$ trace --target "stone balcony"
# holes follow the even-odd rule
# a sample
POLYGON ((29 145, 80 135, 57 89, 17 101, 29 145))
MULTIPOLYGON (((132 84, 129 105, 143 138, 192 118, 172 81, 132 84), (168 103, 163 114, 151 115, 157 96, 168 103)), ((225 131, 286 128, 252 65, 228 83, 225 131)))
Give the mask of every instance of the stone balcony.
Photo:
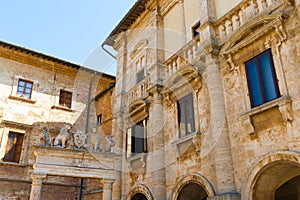
POLYGON ((215 22, 209 22, 204 24, 198 29, 199 35, 190 41, 177 52, 164 62, 164 75, 163 79, 165 85, 171 77, 179 70, 183 68, 188 66, 192 66, 199 61, 199 55, 205 54, 206 52, 211 50, 210 47, 215 45, 217 46, 221 46, 230 39, 231 36, 242 27, 250 22, 254 19, 260 16, 265 15, 281 13, 286 13, 284 12, 294 5, 291 0, 244 0, 234 8, 225 15, 215 22))
POLYGON ((195 61, 199 52, 201 51, 200 37, 198 36, 189 42, 181 49, 167 60, 164 64, 165 67, 164 72, 164 83, 174 74, 179 70, 184 67, 188 65, 192 65, 195 61))
POLYGON ((147 92, 150 86, 150 76, 146 77, 139 83, 129 90, 127 94, 128 104, 129 106, 133 101, 137 100, 144 99, 148 96, 148 92, 147 92))
POLYGON ((219 44, 223 44, 225 42, 229 39, 231 35, 241 28, 241 27, 259 16, 266 14, 276 13, 277 11, 282 9, 286 9, 292 5, 292 0, 246 0, 243 1, 225 15, 217 21, 214 25, 217 38, 218 38, 219 44))

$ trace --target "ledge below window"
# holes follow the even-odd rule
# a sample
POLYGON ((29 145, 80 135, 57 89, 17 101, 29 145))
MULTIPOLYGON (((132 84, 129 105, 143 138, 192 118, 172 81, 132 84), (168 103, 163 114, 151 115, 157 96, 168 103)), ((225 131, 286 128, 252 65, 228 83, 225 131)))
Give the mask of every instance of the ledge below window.
POLYGON ((56 109, 65 111, 69 112, 73 112, 75 111, 71 109, 66 107, 53 105, 51 108, 52 109, 56 109))
POLYGON ((201 139, 200 140, 201 134, 197 132, 193 132, 193 133, 188 134, 185 136, 178 139, 171 143, 175 146, 177 153, 177 158, 178 158, 183 154, 184 154, 186 150, 190 147, 190 145, 194 144, 197 152, 199 152, 200 151, 201 139))
POLYGON ((292 109, 292 102, 291 97, 287 96, 283 96, 279 98, 278 98, 264 104, 251 109, 251 110, 245 112, 240 115, 242 119, 244 127, 246 128, 248 134, 253 134, 255 130, 253 125, 252 123, 251 116, 258 114, 275 107, 278 107, 284 121, 284 122, 288 122, 293 120, 292 109))
POLYGON ((139 154, 132 156, 126 159, 130 162, 130 171, 145 170, 146 168, 146 161, 147 153, 139 153, 139 154))
POLYGON ((25 164, 18 162, 20 163, 14 162, 5 161, 1 160, 0 163, 1 166, 10 166, 21 167, 25 167, 29 165, 25 164))
POLYGON ((28 103, 32 104, 36 103, 36 100, 28 99, 27 99, 23 97, 14 96, 10 95, 9 98, 9 99, 16 100, 28 103))

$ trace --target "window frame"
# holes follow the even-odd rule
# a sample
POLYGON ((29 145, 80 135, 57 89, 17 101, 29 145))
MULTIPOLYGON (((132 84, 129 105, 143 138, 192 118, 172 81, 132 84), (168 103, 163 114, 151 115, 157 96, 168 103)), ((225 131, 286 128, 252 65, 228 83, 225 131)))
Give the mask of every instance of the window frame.
POLYGON ((244 62, 246 76, 247 82, 248 93, 249 95, 251 108, 254 108, 264 104, 280 97, 281 96, 279 88, 278 80, 274 64, 274 60, 273 58, 271 49, 269 48, 244 62), (263 78, 262 67, 260 63, 260 58, 265 55, 267 55, 270 65, 268 66, 271 71, 272 75, 272 81, 275 92, 276 97, 272 99, 268 100, 267 101, 265 89, 268 86, 265 86, 263 82, 263 78), (253 99, 254 90, 251 88, 250 77, 247 64, 252 63, 250 62, 255 62, 255 65, 257 72, 258 77, 257 78, 259 82, 260 91, 260 95, 262 99, 262 103, 256 105, 253 99))
POLYGON ((69 91, 61 89, 59 95, 59 106, 64 107, 70 109, 71 109, 72 105, 72 103, 73 93, 69 91), (70 101, 69 106, 67 103, 68 98, 70 101), (67 96, 68 94, 71 95, 69 98, 67 96), (63 95, 64 95, 65 95, 64 97, 63 95), (62 95, 63 97, 62 99, 62 95))
POLYGON ((102 123, 102 114, 101 112, 98 116, 97 114, 97 126, 100 126, 102 123))
POLYGON ((6 145, 5 154, 3 158, 3 161, 6 162, 11 162, 18 163, 20 162, 22 150, 24 138, 24 134, 18 132, 10 131, 9 130, 8 137, 6 145), (13 142, 10 141, 10 138, 13 138, 13 142), (10 149, 9 146, 11 143, 12 145, 12 147, 10 149), (9 152, 7 151, 13 151, 8 154, 9 152), (13 137, 10 137, 11 136, 13 137))
POLYGON ((145 119, 141 121, 126 129, 126 157, 129 158, 133 156, 148 152, 147 135, 147 120, 145 119), (142 142, 142 151, 138 152, 136 152, 135 147, 134 147, 137 141, 140 141, 138 140, 135 139, 138 138, 134 136, 135 132, 134 133, 135 127, 140 126, 141 123, 143 126, 143 138, 140 140, 142 142), (130 140, 130 144, 129 142, 130 140))
POLYGON ((186 136, 195 132, 196 132, 195 119, 194 106, 193 93, 190 93, 177 101, 177 112, 178 134, 179 138, 182 138, 186 136), (181 131, 181 126, 180 128, 182 121, 181 122, 182 116, 182 109, 180 108, 184 108, 183 111, 184 111, 185 119, 192 117, 192 121, 188 120, 184 121, 184 127, 185 131, 183 134, 181 131), (191 123, 191 131, 188 130, 188 121, 192 122, 191 123), (191 106, 191 112, 192 113, 188 114, 188 107, 186 106, 191 106), (190 104, 192 105, 189 105, 190 104))
POLYGON ((34 83, 35 82, 23 79, 20 78, 18 81, 17 89, 16 93, 18 97, 24 98, 26 99, 30 99, 32 98, 32 94, 34 83), (30 89, 30 93, 26 93, 26 89, 30 89), (22 82, 25 84, 23 85, 25 86, 20 86, 20 82, 22 82), (31 87, 29 88, 27 88, 28 83, 29 84, 31 84, 31 87), (18 90, 21 88, 20 87, 23 87, 23 90, 22 91, 18 90), (26 97, 26 95, 29 95, 29 97, 26 97), (21 92, 21 94, 18 93, 21 92))

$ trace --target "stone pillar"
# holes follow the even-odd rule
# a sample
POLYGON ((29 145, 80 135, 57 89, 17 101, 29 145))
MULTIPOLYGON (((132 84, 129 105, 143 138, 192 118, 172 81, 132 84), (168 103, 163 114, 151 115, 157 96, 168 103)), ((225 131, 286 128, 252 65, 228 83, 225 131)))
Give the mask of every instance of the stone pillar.
POLYGON ((216 13, 215 4, 213 0, 198 0, 200 8, 200 23, 203 24, 204 24, 209 21, 215 21, 216 19, 216 13))
POLYGON ((43 179, 45 179, 47 175, 45 174, 33 174, 31 175, 32 181, 32 183, 30 196, 30 200, 39 200, 41 195, 41 191, 42 183, 43 179))
POLYGON ((164 137, 163 126, 164 128, 163 106, 163 98, 160 92, 161 87, 157 85, 149 92, 153 94, 153 98, 151 104, 149 112, 149 122, 147 132, 148 130, 148 134, 149 144, 148 142, 149 150, 148 157, 147 170, 151 175, 151 188, 153 191, 153 198, 157 200, 164 200, 166 196, 166 190, 165 159, 164 137))
POLYGON ((184 4, 184 0, 179 0, 180 17, 180 26, 182 45, 183 46, 185 45, 187 41, 186 40, 186 24, 185 17, 184 4))
POLYGON ((103 186, 103 199, 108 200, 112 200, 112 186, 115 180, 113 179, 104 179, 102 180, 103 186))
POLYGON ((224 92, 218 57, 212 53, 207 55, 206 62, 206 82, 209 92, 211 104, 211 126, 210 124, 211 129, 210 133, 207 137, 205 142, 208 148, 206 150, 208 154, 212 154, 214 158, 216 174, 217 186, 217 194, 236 194, 236 190, 234 176, 233 166, 232 159, 231 148, 226 117, 225 108, 224 92))

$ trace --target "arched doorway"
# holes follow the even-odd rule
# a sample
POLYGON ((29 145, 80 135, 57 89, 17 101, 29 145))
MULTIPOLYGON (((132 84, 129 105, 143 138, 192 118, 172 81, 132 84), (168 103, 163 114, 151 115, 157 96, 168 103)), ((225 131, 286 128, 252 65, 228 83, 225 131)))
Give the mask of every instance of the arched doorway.
POLYGON ((289 180, 282 185, 276 190, 275 195, 275 200, 289 200, 300 199, 300 176, 297 176, 289 180))
POLYGON ((180 191, 178 195, 178 196, 177 200, 206 200, 206 199, 208 196, 206 192, 201 185, 194 182, 189 182, 191 183, 186 184, 180 191))
POLYGON ((147 198, 144 194, 140 193, 138 193, 134 195, 131 199, 132 200, 147 200, 147 198))
POLYGON ((248 200, 273 199, 278 198, 278 200, 285 199, 281 197, 289 194, 283 191, 287 189, 292 190, 291 195, 295 194, 295 187, 290 185, 294 180, 299 180, 300 172, 300 153, 293 151, 276 151, 278 152, 273 152, 264 156, 259 159, 253 164, 246 177, 245 184, 242 189, 242 200, 248 200))

